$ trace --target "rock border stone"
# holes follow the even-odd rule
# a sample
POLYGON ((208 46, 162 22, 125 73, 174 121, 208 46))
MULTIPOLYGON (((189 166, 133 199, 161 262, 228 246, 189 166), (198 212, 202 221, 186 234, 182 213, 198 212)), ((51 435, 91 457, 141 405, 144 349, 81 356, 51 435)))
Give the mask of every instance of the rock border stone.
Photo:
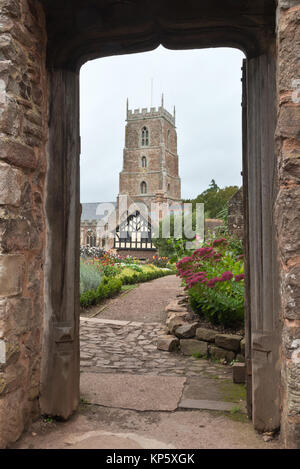
POLYGON ((172 351, 180 349, 184 355, 215 359, 228 364, 234 361, 242 363, 245 362, 245 340, 242 335, 221 333, 213 329, 203 328, 200 323, 194 320, 191 321, 191 316, 187 308, 188 302, 188 297, 183 291, 177 295, 176 299, 165 308, 168 315, 166 322, 166 335, 160 337, 157 346, 159 350, 172 351))

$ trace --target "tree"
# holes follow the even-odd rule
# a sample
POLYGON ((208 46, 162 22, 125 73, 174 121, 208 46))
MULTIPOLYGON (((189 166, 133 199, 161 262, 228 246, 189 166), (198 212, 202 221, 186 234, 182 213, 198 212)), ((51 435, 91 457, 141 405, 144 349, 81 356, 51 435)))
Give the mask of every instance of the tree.
POLYGON ((193 204, 193 211, 195 208, 197 203, 204 203, 205 209, 205 218, 217 218, 219 214, 227 207, 227 204, 231 197, 239 190, 239 186, 228 186, 224 188, 220 188, 216 183, 213 178, 208 188, 200 194, 194 199, 186 200, 184 202, 193 204))

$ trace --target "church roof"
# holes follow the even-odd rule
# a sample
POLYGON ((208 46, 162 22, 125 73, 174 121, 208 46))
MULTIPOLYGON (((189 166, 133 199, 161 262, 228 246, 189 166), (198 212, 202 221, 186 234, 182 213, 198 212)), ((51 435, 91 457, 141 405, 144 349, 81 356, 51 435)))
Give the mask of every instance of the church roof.
MULTIPOLYGON (((104 218, 106 214, 105 213, 100 215, 97 214, 97 207, 102 204, 104 203, 102 202, 98 202, 96 203, 81 203, 82 207, 81 222, 88 221, 90 222, 95 220, 98 221, 104 218)), ((116 203, 114 202, 107 202, 107 204, 111 204, 115 207, 116 207, 116 203)))

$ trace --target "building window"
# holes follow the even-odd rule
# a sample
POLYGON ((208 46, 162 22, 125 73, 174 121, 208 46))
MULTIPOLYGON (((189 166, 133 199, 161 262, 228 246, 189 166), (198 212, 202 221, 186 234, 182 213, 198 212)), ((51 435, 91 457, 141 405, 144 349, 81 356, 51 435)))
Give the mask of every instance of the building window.
POLYGON ((88 231, 87 236, 87 245, 91 247, 96 247, 97 238, 96 237, 95 233, 92 231, 88 231))
POLYGON ((170 193, 170 188, 171 190, 170 182, 168 185, 168 193, 170 193))
POLYGON ((141 143, 142 147, 150 146, 149 145, 149 132, 147 128, 145 127, 143 127, 141 137, 141 143))
POLYGON ((144 155, 142 158, 142 168, 147 168, 147 159, 144 155))
POLYGON ((144 180, 141 184, 141 194, 147 194, 147 185, 145 181, 144 180))
POLYGON ((170 151, 171 144, 170 146, 171 137, 171 133, 170 130, 168 130, 167 137, 167 147, 170 151))

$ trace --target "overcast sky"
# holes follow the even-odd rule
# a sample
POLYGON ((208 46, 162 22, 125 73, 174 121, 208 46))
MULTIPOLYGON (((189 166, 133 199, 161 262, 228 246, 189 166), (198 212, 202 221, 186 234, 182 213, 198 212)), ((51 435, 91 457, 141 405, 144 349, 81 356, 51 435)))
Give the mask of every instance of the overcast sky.
POLYGON ((184 51, 171 51, 161 47, 154 51, 145 53, 105 58, 89 62, 81 68, 81 138, 82 143, 81 166, 81 202, 115 201, 119 187, 119 173, 122 169, 122 164, 125 132, 126 100, 128 96, 130 109, 151 107, 151 80, 153 79, 153 89, 152 104, 154 108, 160 105, 162 91, 164 95, 165 108, 171 112, 176 105, 179 163, 183 198, 193 198, 207 188, 213 178, 221 188, 228 185, 241 185, 242 149, 241 116, 241 70, 243 55, 239 50, 226 48, 184 51))

